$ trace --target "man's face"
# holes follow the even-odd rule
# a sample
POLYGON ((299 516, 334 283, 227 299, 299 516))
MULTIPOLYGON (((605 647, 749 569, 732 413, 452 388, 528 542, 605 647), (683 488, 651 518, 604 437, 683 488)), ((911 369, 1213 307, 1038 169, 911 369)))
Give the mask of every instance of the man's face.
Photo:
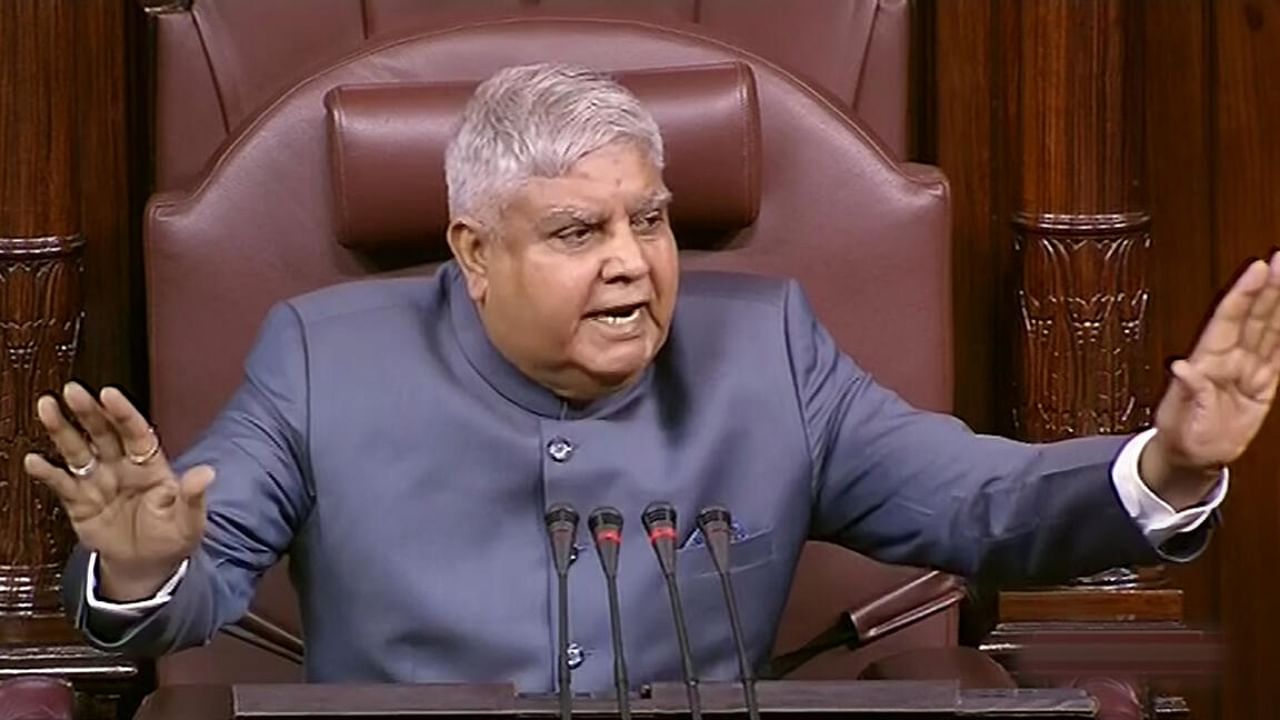
POLYGON ((587 401, 626 386, 643 372, 662 346, 668 334, 678 286, 678 256, 666 213, 670 198, 657 167, 631 142, 614 142, 582 157, 562 177, 530 179, 511 199, 500 214, 495 232, 476 231, 471 262, 464 244, 452 239, 487 331, 503 355, 527 375, 567 399, 587 401))

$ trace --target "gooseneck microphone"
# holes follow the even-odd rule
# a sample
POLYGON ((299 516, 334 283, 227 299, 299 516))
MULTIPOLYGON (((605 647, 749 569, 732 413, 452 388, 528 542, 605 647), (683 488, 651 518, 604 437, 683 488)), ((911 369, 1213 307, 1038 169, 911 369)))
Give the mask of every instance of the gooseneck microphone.
POLYGON ((721 583, 739 663, 742 684, 749 720, 759 720, 759 710, 755 692, 755 680, 747 654, 730 573, 729 551, 731 538, 731 516, 728 510, 721 507, 709 507, 700 512, 696 520, 721 581, 721 583))
POLYGON ((568 571, 579 519, 578 513, 568 503, 557 503, 549 506, 545 514, 545 523, 551 547, 554 567, 558 577, 559 653, 558 677, 560 716, 562 720, 571 720, 572 710, 571 674, 569 660, 568 571))
POLYGON ((623 515, 615 508, 606 506, 593 510, 588 517, 588 523, 606 580, 614 659, 614 679, 620 720, 630 720, 629 685, 624 653, 618 592, 617 577, 623 522, 623 515))
POLYGON ((700 700, 675 573, 676 565, 677 518, 675 508, 670 503, 661 501, 648 504, 642 515, 643 524, 656 554, 668 589, 675 625, 682 669, 692 720, 701 720, 700 700))

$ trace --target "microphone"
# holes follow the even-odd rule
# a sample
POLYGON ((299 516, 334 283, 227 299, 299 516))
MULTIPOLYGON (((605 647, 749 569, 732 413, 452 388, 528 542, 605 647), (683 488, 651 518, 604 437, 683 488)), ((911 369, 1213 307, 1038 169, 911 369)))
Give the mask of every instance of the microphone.
POLYGON ((618 594, 617 576, 623 517, 616 508, 606 506, 595 509, 588 517, 588 523, 606 580, 614 658, 614 676, 620 720, 630 720, 629 685, 624 653, 618 594))
POLYGON ((707 549, 711 554, 715 568, 720 578, 724 597, 727 606, 731 630, 738 658, 743 689, 749 720, 759 720, 759 711, 755 690, 755 680, 746 651, 730 573, 729 550, 731 535, 731 516, 728 510, 721 507, 710 507, 701 511, 697 517, 697 524, 703 535, 707 549))
POLYGON ((648 505, 642 515, 642 521, 658 559, 667 587, 674 619, 682 669, 692 720, 701 720, 700 698, 692 661, 685 622, 675 574, 676 565, 675 550, 677 535, 676 509, 668 502, 658 501, 648 505))
POLYGON ((568 583, 568 570, 579 518, 578 513, 568 503, 557 503, 549 506, 545 514, 545 523, 551 547, 554 567, 558 577, 559 649, 559 660, 558 675, 560 716, 562 720, 571 720, 572 710, 571 677, 568 655, 569 640, 568 583))

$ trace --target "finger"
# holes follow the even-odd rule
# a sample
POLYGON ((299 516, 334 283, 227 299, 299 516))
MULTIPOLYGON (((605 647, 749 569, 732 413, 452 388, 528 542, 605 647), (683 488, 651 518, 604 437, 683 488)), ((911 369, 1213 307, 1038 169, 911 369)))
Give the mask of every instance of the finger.
POLYGON ((1280 253, 1276 253, 1271 259, 1263 288, 1254 302, 1244 323, 1242 343, 1246 349, 1255 352, 1260 352, 1260 347, 1277 307, 1280 303, 1280 253))
POLYGON ((190 507, 194 509, 203 509, 206 491, 213 481, 216 473, 212 467, 207 465, 200 465, 192 468, 182 475, 179 485, 179 494, 181 499, 190 507))
POLYGON ((79 483, 66 471, 53 465, 36 453, 27 453, 23 459, 23 468, 28 475, 49 487, 60 499, 65 504, 75 503, 79 498, 79 483))
POLYGON ((97 401, 83 386, 75 382, 69 382, 64 386, 63 397, 66 404, 74 414, 80 425, 88 433, 101 461, 111 461, 121 457, 121 445, 115 430, 97 401))
POLYGON ((82 433, 67 420, 54 396, 44 395, 37 400, 37 415, 60 455, 69 467, 84 467, 94 460, 94 456, 82 433))
MULTIPOLYGON (((102 390, 99 397, 108 419, 116 429, 121 441, 123 451, 132 456, 138 457, 146 455, 159 442, 149 422, 117 388, 107 387, 102 390)), ((159 452, 151 462, 164 461, 163 452, 159 452)))
POLYGON ((1177 360, 1170 367, 1171 372, 1184 391, 1192 396, 1201 395, 1212 391, 1214 387, 1212 382, 1206 375, 1187 360, 1177 360))
POLYGON ((1193 358, 1198 354, 1224 352, 1240 343, 1243 325, 1256 298, 1266 284, 1266 279, 1269 273, 1268 264, 1259 260, 1252 263, 1239 278, 1219 303, 1201 336, 1192 354, 1193 358))
MULTIPOLYGON (((1280 363, 1280 323, 1280 303, 1276 304, 1267 320, 1267 327, 1259 344, 1257 352, 1264 362, 1273 363, 1280 363)), ((1280 252, 1277 252, 1273 257, 1270 267, 1270 282, 1280 285, 1280 252)))

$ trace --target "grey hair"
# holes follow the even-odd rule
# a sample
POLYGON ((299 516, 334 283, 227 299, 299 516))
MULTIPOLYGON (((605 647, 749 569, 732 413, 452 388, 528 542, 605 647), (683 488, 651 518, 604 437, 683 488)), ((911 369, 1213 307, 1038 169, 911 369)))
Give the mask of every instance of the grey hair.
POLYGON ((459 127, 445 150, 445 171, 450 215, 454 218, 466 215, 479 218, 497 211, 517 189, 532 177, 560 177, 581 157, 619 139, 633 142, 661 169, 663 165, 663 145, 658 126, 636 97, 606 74, 585 67, 550 63, 542 63, 502 69, 478 86, 464 110, 459 127))

